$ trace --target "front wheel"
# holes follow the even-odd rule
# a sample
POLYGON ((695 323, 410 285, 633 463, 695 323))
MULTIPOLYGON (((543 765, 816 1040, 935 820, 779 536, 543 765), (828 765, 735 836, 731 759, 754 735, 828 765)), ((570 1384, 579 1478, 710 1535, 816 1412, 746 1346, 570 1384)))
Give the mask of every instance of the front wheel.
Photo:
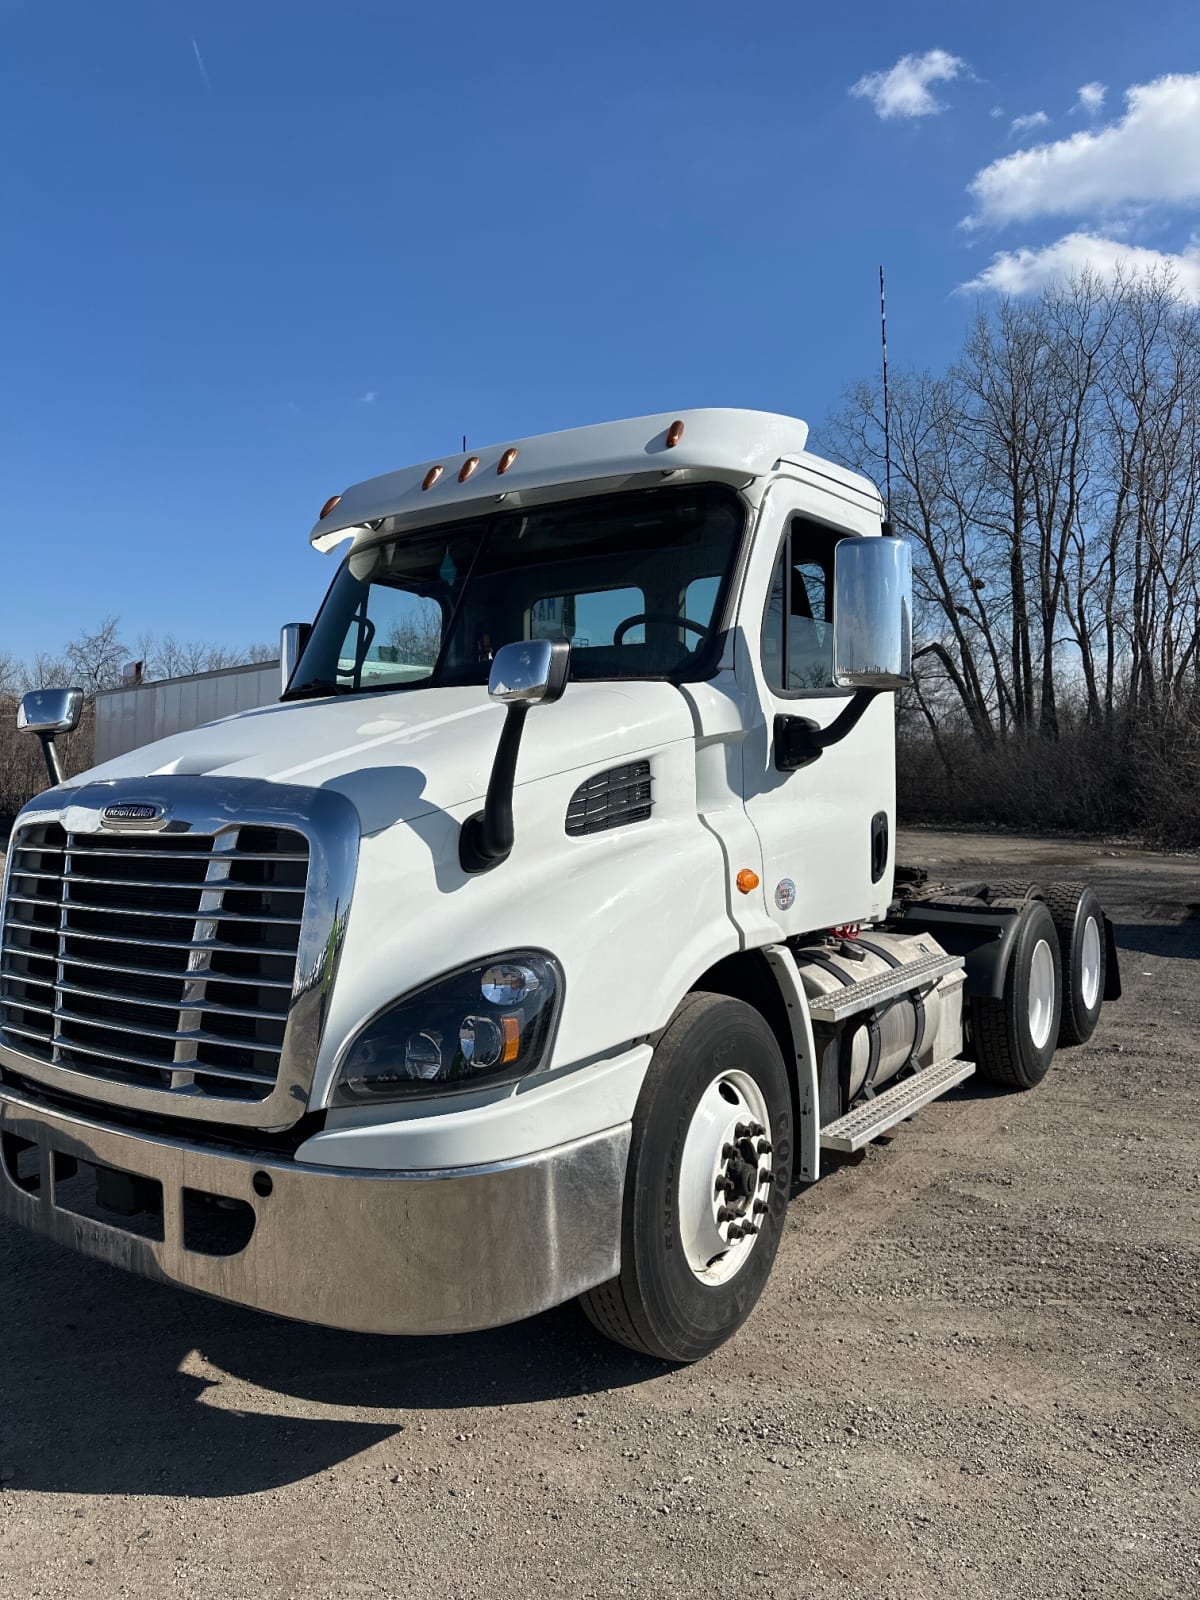
POLYGON ((624 1206, 621 1275, 580 1297, 583 1309, 596 1328, 614 1341, 663 1360, 690 1362, 707 1355, 735 1332, 753 1309, 767 1280, 781 1235, 792 1176, 792 1113, 790 1086, 778 1042, 762 1016, 743 1001, 697 992, 684 1000, 656 1047, 634 1115, 624 1206))

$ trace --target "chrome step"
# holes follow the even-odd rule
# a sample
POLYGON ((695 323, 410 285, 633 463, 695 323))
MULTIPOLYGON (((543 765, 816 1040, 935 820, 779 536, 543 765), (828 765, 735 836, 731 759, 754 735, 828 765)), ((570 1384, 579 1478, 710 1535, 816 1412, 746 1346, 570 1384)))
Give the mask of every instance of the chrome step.
POLYGON ((812 1020, 835 1024, 860 1011, 936 981, 941 977, 964 968, 963 957, 938 952, 832 992, 810 997, 809 1008, 812 1020))
POLYGON ((884 1090, 873 1099, 856 1106, 845 1115, 821 1129, 820 1141, 821 1147, 847 1153, 855 1152, 935 1099, 943 1095, 975 1072, 975 1063, 955 1057, 948 1057, 884 1090))

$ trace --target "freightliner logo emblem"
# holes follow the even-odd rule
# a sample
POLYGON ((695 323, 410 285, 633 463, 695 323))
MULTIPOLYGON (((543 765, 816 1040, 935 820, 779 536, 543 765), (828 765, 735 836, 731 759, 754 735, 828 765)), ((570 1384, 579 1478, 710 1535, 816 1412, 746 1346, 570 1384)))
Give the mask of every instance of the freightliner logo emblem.
POLYGON ((117 828, 144 828, 153 829, 163 826, 167 819, 166 807, 160 804, 137 802, 122 802, 105 807, 102 813, 102 821, 105 826, 117 828))

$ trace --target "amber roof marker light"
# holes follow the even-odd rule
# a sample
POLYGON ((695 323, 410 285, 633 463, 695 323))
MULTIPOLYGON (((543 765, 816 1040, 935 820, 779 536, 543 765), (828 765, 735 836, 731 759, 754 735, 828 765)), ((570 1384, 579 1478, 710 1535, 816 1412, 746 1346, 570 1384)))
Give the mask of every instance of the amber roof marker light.
POLYGON ((674 448, 679 444, 684 434, 685 425, 683 419, 676 419, 669 427, 666 437, 666 448, 674 448))
POLYGON ((443 473, 444 469, 442 465, 438 464, 430 468, 427 472, 422 482, 422 490, 427 491, 435 485, 443 473))
POLYGON ((319 514, 318 521, 323 520, 327 515, 331 513, 340 502, 342 497, 341 494, 335 494, 328 499, 324 504, 319 514))
POLYGON ((458 483, 465 483, 478 468, 480 459, 478 456, 470 456, 463 464, 458 473, 458 483))
POLYGON ((515 461, 519 452, 516 447, 510 447, 504 451, 499 461, 497 468, 497 474, 502 475, 508 471, 515 461))

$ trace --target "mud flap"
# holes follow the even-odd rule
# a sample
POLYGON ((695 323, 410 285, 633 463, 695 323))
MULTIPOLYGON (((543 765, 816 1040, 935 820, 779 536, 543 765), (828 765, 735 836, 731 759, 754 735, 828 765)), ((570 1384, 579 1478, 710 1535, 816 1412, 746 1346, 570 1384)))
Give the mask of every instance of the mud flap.
POLYGON ((1114 926, 1106 914, 1103 919, 1106 949, 1106 972, 1103 998, 1105 1002, 1115 1001, 1121 998, 1122 991, 1114 926))

